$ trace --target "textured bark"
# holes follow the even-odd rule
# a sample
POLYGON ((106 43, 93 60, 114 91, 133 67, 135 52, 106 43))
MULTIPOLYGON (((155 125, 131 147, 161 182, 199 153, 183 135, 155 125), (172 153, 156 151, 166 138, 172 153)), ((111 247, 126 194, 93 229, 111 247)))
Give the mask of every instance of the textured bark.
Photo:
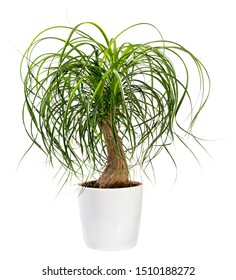
POLYGON ((129 184, 129 174, 125 157, 125 154, 123 149, 122 142, 115 128, 114 132, 116 136, 117 142, 115 141, 113 132, 111 126, 111 121, 109 117, 102 121, 102 131, 107 150, 107 165, 104 171, 100 177, 97 181, 95 185, 97 187, 108 187, 112 188, 117 187, 127 187, 129 184))

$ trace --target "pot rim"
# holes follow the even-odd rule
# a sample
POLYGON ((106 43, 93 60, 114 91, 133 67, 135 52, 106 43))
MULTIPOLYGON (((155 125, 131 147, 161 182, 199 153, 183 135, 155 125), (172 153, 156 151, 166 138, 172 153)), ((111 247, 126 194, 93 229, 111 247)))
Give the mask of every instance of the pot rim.
POLYGON ((95 187, 94 187, 88 184, 94 183, 97 181, 95 180, 91 181, 85 182, 82 183, 79 183, 79 186, 86 188, 102 190, 110 190, 125 189, 137 187, 142 187, 143 185, 143 183, 141 182, 130 180, 129 183, 130 181, 130 186, 126 187, 110 187, 112 188, 106 187, 101 188, 95 187))

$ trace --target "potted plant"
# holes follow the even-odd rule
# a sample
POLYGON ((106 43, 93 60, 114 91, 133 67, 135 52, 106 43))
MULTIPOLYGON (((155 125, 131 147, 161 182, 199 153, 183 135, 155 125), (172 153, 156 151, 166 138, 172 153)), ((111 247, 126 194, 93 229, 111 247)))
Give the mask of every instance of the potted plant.
POLYGON ((92 22, 83 22, 74 27, 59 26, 48 28, 37 35, 24 53, 21 64, 21 75, 24 85, 25 100, 23 111, 23 119, 25 128, 33 144, 43 151, 51 164, 56 160, 67 173, 66 181, 72 175, 79 179, 81 189, 79 199, 82 227, 86 243, 90 248, 109 250, 118 250, 134 246, 137 240, 141 212, 142 196, 142 184, 130 178, 130 170, 137 165, 144 170, 163 149, 172 157, 167 147, 177 138, 188 147, 184 140, 184 135, 191 136, 198 141, 192 132, 192 127, 208 97, 208 91, 204 85, 209 85, 208 73, 202 63, 190 52, 179 44, 164 40, 154 25, 146 23, 136 24, 125 29, 112 39, 108 39, 107 35, 100 26, 92 22), (152 41, 136 43, 129 42, 117 43, 124 34, 144 25, 155 30, 159 36, 152 41), (189 82, 199 80, 200 90, 196 89, 199 98, 195 105, 189 89, 189 82), (197 76, 190 79, 188 63, 192 63, 197 71, 197 76), (177 119, 178 115, 188 117, 183 126, 177 119), (62 32, 63 37, 59 36, 57 32, 62 32), (180 74, 176 71, 179 66, 180 74))

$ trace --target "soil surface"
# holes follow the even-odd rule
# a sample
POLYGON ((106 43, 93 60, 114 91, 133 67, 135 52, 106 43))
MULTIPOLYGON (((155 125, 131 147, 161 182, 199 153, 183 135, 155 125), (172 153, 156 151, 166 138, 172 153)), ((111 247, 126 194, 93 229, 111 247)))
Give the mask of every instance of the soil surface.
MULTIPOLYGON (((99 188, 96 186, 96 182, 98 181, 88 181, 90 182, 85 182, 80 184, 80 186, 92 188, 99 188)), ((141 182, 133 181, 129 181, 129 185, 128 187, 135 187, 143 184, 141 182)), ((112 186, 114 187, 101 187, 104 188, 113 188, 111 189, 118 188, 123 188, 119 186, 115 187, 117 186, 112 186)), ((128 186, 124 186, 126 187, 128 186)))

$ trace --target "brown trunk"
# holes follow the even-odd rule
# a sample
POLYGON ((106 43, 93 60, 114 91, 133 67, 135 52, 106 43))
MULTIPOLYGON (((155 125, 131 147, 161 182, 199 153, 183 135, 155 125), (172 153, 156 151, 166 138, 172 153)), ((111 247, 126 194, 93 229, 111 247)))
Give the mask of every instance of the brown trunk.
POLYGON ((127 187, 129 183, 129 174, 125 157, 125 155, 122 144, 122 141, 118 135, 116 128, 113 134, 111 126, 111 121, 109 117, 102 121, 102 131, 107 150, 107 165, 104 171, 94 186, 99 187, 108 187, 112 188, 117 187, 127 187), (114 133, 116 134, 117 144, 114 138, 114 133))

